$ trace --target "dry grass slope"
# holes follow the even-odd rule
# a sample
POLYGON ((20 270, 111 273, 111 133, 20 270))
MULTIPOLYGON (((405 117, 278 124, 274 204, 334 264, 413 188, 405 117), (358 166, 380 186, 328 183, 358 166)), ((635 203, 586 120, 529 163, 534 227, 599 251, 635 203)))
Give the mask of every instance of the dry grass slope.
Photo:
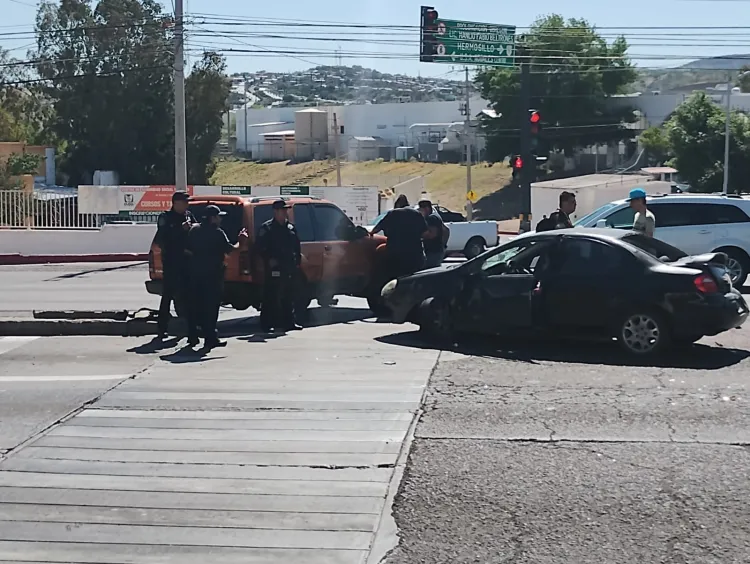
MULTIPOLYGON (((342 163, 342 185, 368 185, 386 188, 417 176, 424 176, 426 189, 435 201, 451 209, 462 210, 465 202, 466 170, 464 166, 453 164, 437 164, 433 163, 368 161, 360 163, 342 163)), ((325 178, 331 186, 336 185, 336 173, 333 161, 317 161, 295 164, 285 162, 262 164, 229 160, 220 162, 211 181, 217 185, 283 185, 298 184, 321 186, 325 178)), ((510 169, 503 165, 487 166, 484 162, 472 167, 472 185, 479 198, 498 191, 506 185, 510 176, 510 169)))

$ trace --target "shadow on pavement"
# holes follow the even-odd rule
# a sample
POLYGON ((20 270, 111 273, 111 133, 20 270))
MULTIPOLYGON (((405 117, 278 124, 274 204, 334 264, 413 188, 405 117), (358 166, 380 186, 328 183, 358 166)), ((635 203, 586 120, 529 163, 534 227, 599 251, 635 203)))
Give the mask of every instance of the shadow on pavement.
POLYGON ((172 353, 165 355, 159 357, 161 360, 175 364, 182 364, 211 361, 225 358, 225 356, 207 357, 207 355, 212 349, 205 346, 199 349, 192 348, 187 345, 172 353))
POLYGON ((103 273, 129 269, 140 267, 149 263, 146 262, 136 262, 130 264, 111 267, 97 268, 64 274, 45 280, 45 282, 57 281, 74 278, 82 277, 90 274, 103 273))
MULTIPOLYGON (((321 307, 308 309, 307 318, 300 323, 305 328, 312 328, 338 324, 346 324, 367 319, 373 316, 370 310, 361 308, 339 307, 322 308, 321 307)), ((259 314, 246 317, 220 321, 218 325, 220 337, 243 337, 252 342, 264 342, 269 339, 284 335, 282 334, 265 334, 260 331, 259 314)))
POLYGON ((430 343, 417 331, 387 335, 375 339, 383 343, 424 349, 445 350, 473 356, 503 359, 531 363, 539 361, 619 366, 633 366, 716 370, 729 367, 739 363, 750 356, 750 352, 741 349, 714 347, 699 344, 670 351, 657 358, 638 358, 621 351, 615 343, 597 343, 574 341, 517 341, 504 339, 501 348, 497 344, 498 340, 486 337, 471 337, 471 343, 466 338, 448 349, 430 343))
POLYGON ((126 352, 141 354, 154 354, 163 350, 175 347, 181 340, 179 337, 171 337, 168 339, 163 339, 157 336, 152 339, 148 342, 135 347, 129 348, 126 352))

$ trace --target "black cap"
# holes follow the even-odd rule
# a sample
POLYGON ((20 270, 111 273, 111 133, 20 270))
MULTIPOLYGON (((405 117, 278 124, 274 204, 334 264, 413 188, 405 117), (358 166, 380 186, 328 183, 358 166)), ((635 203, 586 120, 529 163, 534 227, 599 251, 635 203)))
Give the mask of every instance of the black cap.
POLYGON ((421 208, 432 208, 432 204, 431 200, 423 199, 418 202, 418 207, 421 208))
POLYGON ((273 210, 286 209, 287 209, 291 207, 284 199, 280 199, 273 202, 272 207, 273 210))
POLYGON ((219 206, 213 205, 208 205, 205 209, 205 217, 211 217, 222 216, 226 215, 226 212, 220 210, 219 206))
POLYGON ((187 192, 181 191, 177 191, 173 193, 172 198, 172 202, 181 201, 188 201, 190 197, 190 196, 187 192))

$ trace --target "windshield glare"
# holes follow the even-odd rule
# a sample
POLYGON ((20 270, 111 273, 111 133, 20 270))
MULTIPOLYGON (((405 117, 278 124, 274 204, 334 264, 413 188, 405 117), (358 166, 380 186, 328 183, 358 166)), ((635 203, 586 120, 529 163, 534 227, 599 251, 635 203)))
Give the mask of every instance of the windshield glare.
POLYGON ((583 217, 574 222, 574 226, 587 226, 593 221, 597 219, 606 212, 612 209, 619 204, 613 203, 609 203, 602 206, 594 211, 583 217))

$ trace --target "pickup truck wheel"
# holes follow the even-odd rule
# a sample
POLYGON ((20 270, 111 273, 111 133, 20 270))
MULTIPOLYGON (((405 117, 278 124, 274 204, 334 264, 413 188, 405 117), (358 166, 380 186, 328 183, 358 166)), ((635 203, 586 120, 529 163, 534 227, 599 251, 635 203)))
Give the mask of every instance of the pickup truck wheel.
POLYGON ((471 238, 467 243, 463 251, 463 253, 468 260, 475 257, 482 253, 486 248, 486 241, 481 237, 477 236, 471 238))

